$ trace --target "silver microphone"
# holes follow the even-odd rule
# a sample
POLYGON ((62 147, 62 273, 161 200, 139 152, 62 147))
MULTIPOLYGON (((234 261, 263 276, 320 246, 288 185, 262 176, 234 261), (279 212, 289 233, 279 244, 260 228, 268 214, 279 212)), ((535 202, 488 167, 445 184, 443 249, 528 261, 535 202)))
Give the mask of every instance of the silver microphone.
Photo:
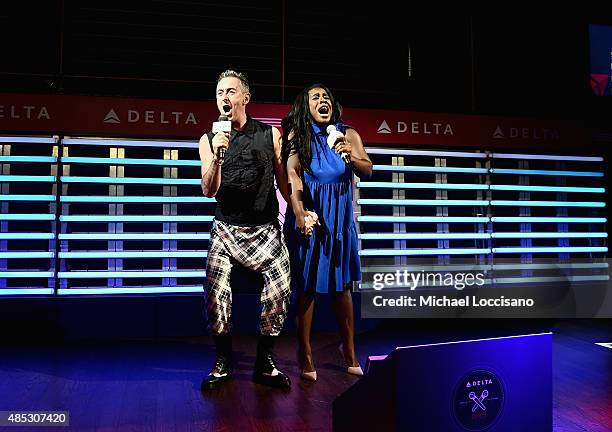
MULTIPOLYGON (((335 126, 335 125, 331 124, 327 126, 326 130, 328 134, 327 143, 330 149, 333 149, 338 138, 342 133, 338 131, 335 126)), ((346 164, 350 164, 351 160, 350 156, 344 151, 339 154, 339 155, 346 164)))
MULTIPOLYGON (((228 116, 223 114, 222 113, 219 117, 217 122, 213 122, 212 131, 215 134, 221 131, 224 132, 231 132, 232 126, 228 116)), ((223 161, 225 156, 226 148, 224 147, 219 147, 217 157, 219 161, 223 161)))

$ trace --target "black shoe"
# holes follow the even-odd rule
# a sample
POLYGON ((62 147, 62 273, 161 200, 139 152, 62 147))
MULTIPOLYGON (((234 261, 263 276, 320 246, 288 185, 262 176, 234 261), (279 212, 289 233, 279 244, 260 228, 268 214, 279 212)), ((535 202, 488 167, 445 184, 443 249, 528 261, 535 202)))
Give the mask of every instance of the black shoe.
POLYGON ((232 352, 231 335, 223 335, 221 336, 214 336, 214 338, 216 349, 216 358, 214 366, 210 373, 203 379, 201 386, 201 391, 208 391, 216 389, 224 382, 228 380, 232 377, 232 352))
POLYGON ((291 382, 288 376, 279 370, 275 364, 272 351, 273 351, 274 343, 276 337, 272 336, 260 336, 257 348, 257 355, 253 377, 254 381, 259 384, 282 389, 291 389, 291 382))

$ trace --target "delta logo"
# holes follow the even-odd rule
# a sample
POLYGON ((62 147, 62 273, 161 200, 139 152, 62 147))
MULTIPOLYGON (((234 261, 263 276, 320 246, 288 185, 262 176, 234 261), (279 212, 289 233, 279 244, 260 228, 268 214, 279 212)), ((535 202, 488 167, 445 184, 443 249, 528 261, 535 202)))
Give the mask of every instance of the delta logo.
POLYGON ((450 123, 436 122, 424 122, 414 121, 410 122, 404 121, 399 121, 395 122, 393 129, 386 120, 383 120, 377 129, 377 134, 388 134, 397 133, 399 134, 408 133, 412 135, 437 135, 435 136, 447 135, 454 136, 454 131, 450 123))
POLYGON ((502 139, 548 140, 560 140, 560 135, 559 131, 555 129, 532 127, 515 127, 503 128, 498 125, 492 134, 492 138, 497 140, 502 139))
POLYGON ((103 122, 107 124, 121 124, 122 122, 133 124, 139 123, 144 124, 156 124, 161 125, 165 124, 178 125, 187 125, 191 124, 196 125, 198 124, 197 118, 193 112, 173 111, 141 110, 130 109, 121 115, 112 107, 104 117, 103 122))

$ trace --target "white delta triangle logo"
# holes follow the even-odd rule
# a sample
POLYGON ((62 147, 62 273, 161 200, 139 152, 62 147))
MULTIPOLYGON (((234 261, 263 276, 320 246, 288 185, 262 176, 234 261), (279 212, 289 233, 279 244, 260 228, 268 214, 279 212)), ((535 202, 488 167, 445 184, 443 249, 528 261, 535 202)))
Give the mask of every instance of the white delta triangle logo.
POLYGON ((391 130, 388 124, 384 119, 383 121, 379 127, 378 126, 377 133, 387 134, 391 134, 391 130))
POLYGON ((106 115, 104 118, 104 123, 109 123, 116 124, 120 123, 120 120, 118 116, 114 110, 112 109, 110 109, 110 110, 106 115))
POLYGON ((505 138, 505 136, 500 126, 497 126, 497 127, 494 133, 493 134, 493 138, 497 139, 501 139, 505 138))

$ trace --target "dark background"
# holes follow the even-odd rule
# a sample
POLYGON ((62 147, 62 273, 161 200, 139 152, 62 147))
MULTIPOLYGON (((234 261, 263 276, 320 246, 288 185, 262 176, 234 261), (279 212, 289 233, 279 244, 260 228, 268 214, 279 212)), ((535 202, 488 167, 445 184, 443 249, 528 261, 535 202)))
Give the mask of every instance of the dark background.
POLYGON ((588 23, 612 24, 604 13, 589 12, 586 4, 565 11, 557 7, 540 10, 518 6, 473 12, 468 8, 439 7, 423 10, 384 1, 362 5, 351 2, 232 1, 192 0, 101 1, 49 0, 42 2, 26 1, 4 5, 0 12, 0 35, 3 47, 0 68, 0 91, 211 100, 217 75, 227 67, 246 72, 252 82, 254 102, 290 103, 301 88, 321 80, 333 88, 344 105, 354 107, 541 117, 578 118, 603 127, 612 110, 610 98, 597 98, 591 94, 589 78, 588 23))

